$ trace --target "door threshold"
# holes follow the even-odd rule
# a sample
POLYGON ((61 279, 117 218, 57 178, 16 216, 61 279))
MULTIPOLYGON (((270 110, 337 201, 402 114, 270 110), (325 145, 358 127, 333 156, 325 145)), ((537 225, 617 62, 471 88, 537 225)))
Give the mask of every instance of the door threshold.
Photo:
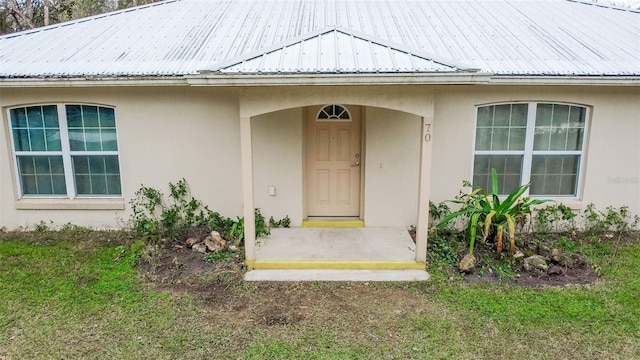
POLYGON ((359 228, 364 227, 364 221, 356 217, 311 217, 302 221, 302 227, 309 227, 340 228, 359 228))

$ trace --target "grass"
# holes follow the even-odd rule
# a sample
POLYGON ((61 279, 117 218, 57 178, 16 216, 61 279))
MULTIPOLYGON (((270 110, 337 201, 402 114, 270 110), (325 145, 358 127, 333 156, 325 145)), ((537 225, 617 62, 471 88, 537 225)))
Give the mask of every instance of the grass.
POLYGON ((640 357, 640 238, 621 245, 604 241, 595 241, 579 246, 601 269, 604 279, 593 285, 537 289, 497 284, 468 284, 436 272, 432 281, 424 283, 242 283, 231 277, 217 279, 211 290, 194 294, 182 291, 160 290, 141 281, 128 250, 133 240, 116 233, 81 232, 76 229, 68 232, 0 233, 0 358, 17 359, 79 358, 88 359, 164 359, 187 358, 246 359, 397 359, 512 359, 631 359, 640 357))

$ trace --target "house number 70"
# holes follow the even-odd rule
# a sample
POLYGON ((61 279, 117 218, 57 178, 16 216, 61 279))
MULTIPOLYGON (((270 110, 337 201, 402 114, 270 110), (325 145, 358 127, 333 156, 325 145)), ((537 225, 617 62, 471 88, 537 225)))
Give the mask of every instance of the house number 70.
POLYGON ((430 142, 431 140, 432 134, 431 136, 430 130, 431 124, 425 124, 425 136, 424 138, 425 142, 430 142))

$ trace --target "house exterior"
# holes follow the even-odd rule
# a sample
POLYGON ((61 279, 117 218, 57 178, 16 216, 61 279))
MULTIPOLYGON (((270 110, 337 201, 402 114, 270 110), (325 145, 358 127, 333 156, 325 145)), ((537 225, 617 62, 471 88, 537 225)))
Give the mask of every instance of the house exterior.
POLYGON ((633 213, 640 212, 640 12, 566 0, 530 1, 505 0, 487 1, 308 1, 294 0, 238 1, 169 0, 162 2, 0 37, 0 150, 0 226, 11 228, 49 221, 99 227, 119 227, 131 212, 128 203, 141 184, 163 189, 170 183, 185 177, 194 196, 225 216, 245 216, 247 260, 254 259, 253 207, 278 219, 288 215, 295 227, 310 219, 339 217, 363 220, 365 226, 412 226, 418 227, 416 261, 425 262, 429 201, 439 202, 456 196, 464 179, 486 187, 492 167, 497 169, 503 191, 531 181, 530 196, 556 199, 578 210, 593 202, 597 207, 628 205, 633 213))

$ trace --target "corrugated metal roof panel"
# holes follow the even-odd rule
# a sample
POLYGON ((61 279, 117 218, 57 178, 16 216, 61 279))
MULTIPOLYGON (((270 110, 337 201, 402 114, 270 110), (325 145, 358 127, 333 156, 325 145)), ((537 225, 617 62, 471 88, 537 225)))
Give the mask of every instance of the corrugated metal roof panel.
POLYGON ((236 74, 277 73, 281 74, 304 73, 373 73, 454 72, 464 70, 474 71, 467 66, 465 67, 426 55, 416 54, 400 45, 393 44, 345 29, 330 28, 292 39, 264 50, 242 56, 241 58, 218 64, 209 70, 221 73, 236 74))
MULTIPOLYGON (((569 0, 542 0, 532 1, 510 0, 475 1, 415 0, 405 1, 383 0, 169 0, 153 4, 0 37, 0 77, 80 77, 193 75, 214 65, 263 51, 263 64, 282 69, 339 69, 356 68, 361 72, 388 72, 396 68, 414 66, 418 69, 434 70, 422 59, 407 54, 435 54, 432 58, 447 59, 476 68, 482 72, 506 75, 640 75, 640 12, 592 5, 569 0), (310 54, 317 50, 304 41, 271 55, 262 50, 328 28, 338 28, 363 34, 384 44, 398 44, 409 51, 380 51, 380 45, 372 51, 360 40, 349 46, 347 37, 340 36, 317 58, 310 54), (281 63, 270 63, 277 54, 281 63)), ((257 58, 245 68, 234 68, 236 72, 257 71, 257 58)), ((321 43, 318 37, 312 43, 321 43)))

